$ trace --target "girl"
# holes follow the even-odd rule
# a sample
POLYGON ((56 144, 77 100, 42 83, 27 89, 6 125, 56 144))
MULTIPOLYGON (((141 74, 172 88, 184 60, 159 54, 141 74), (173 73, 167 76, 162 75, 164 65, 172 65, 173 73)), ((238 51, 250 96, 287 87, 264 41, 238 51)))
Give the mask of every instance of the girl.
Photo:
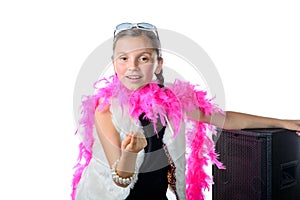
POLYGON ((105 86, 98 89, 95 94, 87 97, 82 104, 83 114, 79 131, 83 138, 80 148, 80 159, 74 175, 72 198, 77 200, 122 199, 157 199, 162 200, 167 199, 166 193, 169 188, 177 199, 204 199, 203 190, 209 187, 211 180, 203 168, 210 161, 222 169, 222 164, 218 162, 213 143, 206 133, 216 127, 225 129, 270 128, 277 127, 294 130, 300 135, 300 120, 284 120, 257 116, 235 112, 224 112, 217 108, 206 96, 206 92, 197 90, 188 82, 175 81, 172 85, 165 86, 162 74, 163 59, 161 53, 159 37, 155 26, 147 23, 124 23, 117 26, 114 35, 112 63, 114 67, 115 75, 108 80, 104 78, 105 86), (152 82, 154 74, 158 80, 152 82), (83 157, 86 162, 80 162, 83 157))

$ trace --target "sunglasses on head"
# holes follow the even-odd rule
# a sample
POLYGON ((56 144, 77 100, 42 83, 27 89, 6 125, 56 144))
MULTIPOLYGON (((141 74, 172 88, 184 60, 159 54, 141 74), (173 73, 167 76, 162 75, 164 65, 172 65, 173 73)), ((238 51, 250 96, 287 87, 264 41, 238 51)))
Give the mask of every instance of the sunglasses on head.
POLYGON ((120 32, 126 30, 132 29, 133 28, 137 28, 142 30, 151 31, 155 34, 158 39, 158 35, 157 30, 155 26, 149 23, 142 22, 140 23, 122 23, 116 26, 114 33, 114 37, 120 32))

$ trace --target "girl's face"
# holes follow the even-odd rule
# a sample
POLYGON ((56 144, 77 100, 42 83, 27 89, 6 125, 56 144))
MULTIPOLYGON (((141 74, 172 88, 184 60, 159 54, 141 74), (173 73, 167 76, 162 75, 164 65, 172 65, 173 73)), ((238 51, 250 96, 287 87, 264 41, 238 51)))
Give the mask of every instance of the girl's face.
POLYGON ((138 37, 125 37, 121 38, 117 41, 115 46, 113 63, 115 71, 119 79, 125 87, 131 90, 135 90, 140 88, 144 86, 148 83, 152 81, 153 75, 155 73, 159 73, 161 70, 163 60, 158 60, 156 51, 152 47, 151 43, 148 38, 143 36, 138 37))

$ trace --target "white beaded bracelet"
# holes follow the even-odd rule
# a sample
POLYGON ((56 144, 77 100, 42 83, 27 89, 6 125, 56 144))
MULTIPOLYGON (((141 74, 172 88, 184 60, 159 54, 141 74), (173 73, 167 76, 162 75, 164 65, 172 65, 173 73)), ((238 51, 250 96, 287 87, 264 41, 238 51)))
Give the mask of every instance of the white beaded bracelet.
POLYGON ((118 160, 116 160, 114 164, 113 163, 111 171, 112 175, 112 179, 117 183, 123 185, 129 185, 133 180, 137 178, 137 174, 135 171, 132 176, 127 178, 123 178, 118 175, 116 171, 116 167, 119 162, 119 158, 118 160))

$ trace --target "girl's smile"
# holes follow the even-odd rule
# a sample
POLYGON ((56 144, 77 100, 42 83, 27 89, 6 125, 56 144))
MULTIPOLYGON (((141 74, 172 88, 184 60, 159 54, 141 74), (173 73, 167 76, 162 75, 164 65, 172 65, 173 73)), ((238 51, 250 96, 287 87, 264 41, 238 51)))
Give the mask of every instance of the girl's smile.
POLYGON ((141 36, 139 37, 125 37, 118 40, 115 47, 113 63, 116 73, 119 79, 128 89, 133 90, 139 89, 148 83, 152 81, 154 73, 159 73, 163 62, 158 62, 157 58, 157 54, 151 45, 151 42, 145 37, 141 36))

